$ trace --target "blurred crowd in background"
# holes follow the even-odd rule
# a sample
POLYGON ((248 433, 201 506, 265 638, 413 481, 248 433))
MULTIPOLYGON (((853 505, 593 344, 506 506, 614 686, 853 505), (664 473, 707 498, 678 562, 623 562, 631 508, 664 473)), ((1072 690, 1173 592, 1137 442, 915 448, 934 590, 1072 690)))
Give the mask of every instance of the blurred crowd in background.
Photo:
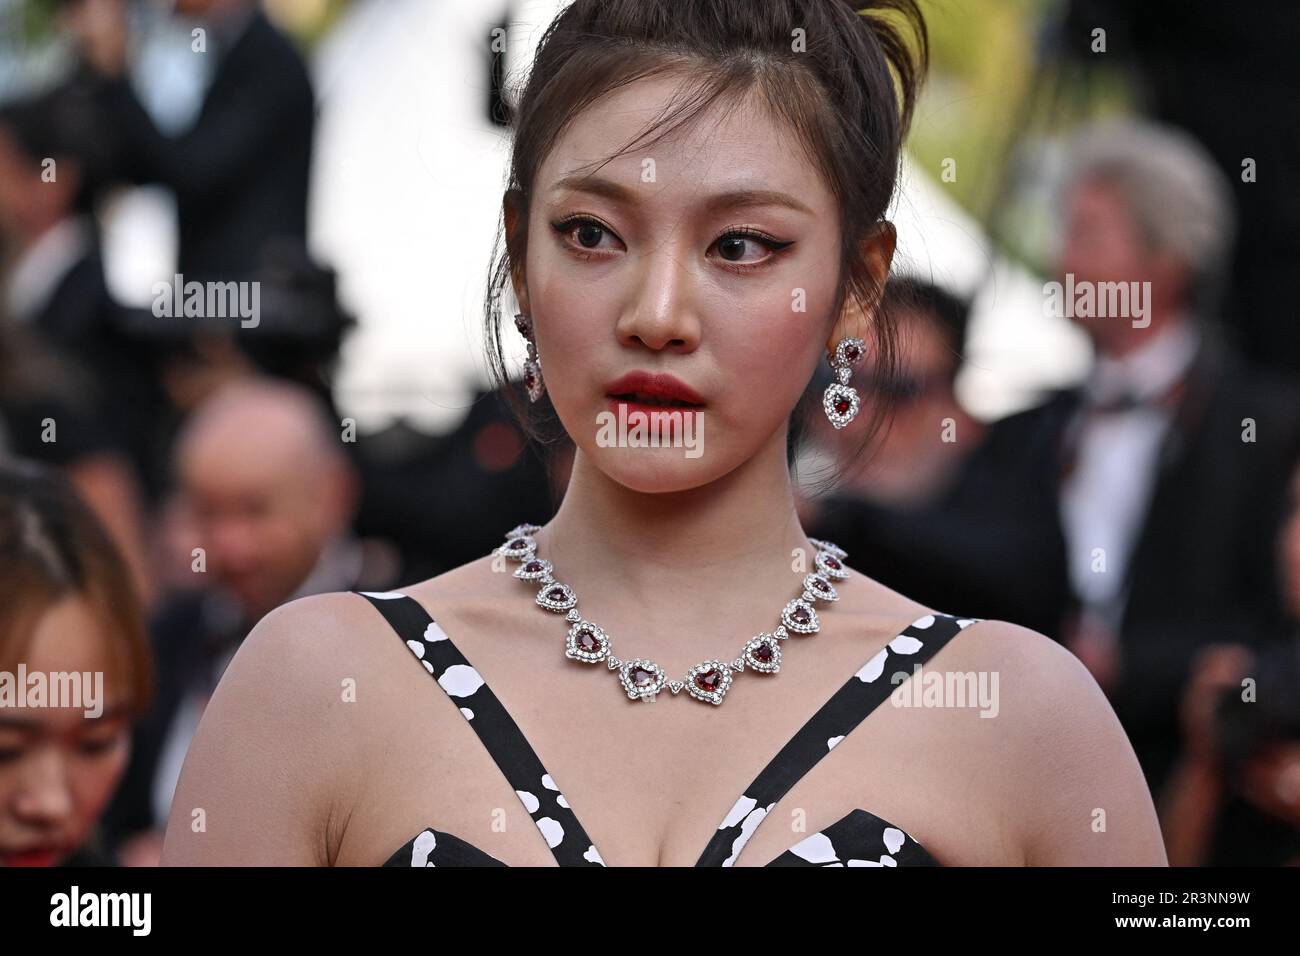
MULTIPOLYGON (((309 65, 312 30, 289 31, 285 11, 316 10, 320 34, 343 3, 177 0, 172 16, 201 27, 206 67, 197 111, 184 129, 164 129, 131 67, 130 1, 51 0, 13 4, 6 23, 37 22, 67 62, 46 81, 0 90, 0 669, 107 670, 117 705, 97 721, 51 712, 0 723, 0 862, 154 865, 183 757, 207 698, 243 637, 264 614, 295 597, 339 589, 386 590, 486 555, 506 527, 548 520, 563 493, 573 446, 529 444, 501 393, 481 386, 453 425, 434 433, 400 417, 376 427, 356 418, 337 381, 341 353, 370 319, 343 305, 341 274, 312 247, 310 182, 318 151, 318 89, 309 65), (260 318, 166 315, 115 295, 106 274, 103 212, 121 189, 158 184, 175 197, 176 263, 156 281, 258 283, 260 318)), ((988 289, 957 288, 940 273, 899 272, 883 301, 900 328, 902 369, 888 378, 862 366, 851 382, 888 421, 869 455, 857 456, 858 433, 831 429, 819 405, 829 366, 809 381, 794 460, 806 532, 846 548, 851 566, 939 611, 1018 622, 1062 642, 1084 662, 1113 703, 1151 786, 1174 865, 1300 864, 1300 333, 1286 279, 1300 249, 1300 199, 1285 158, 1300 146, 1294 70, 1285 47, 1300 18, 1275 4, 1225 26, 1217 3, 1005 3, 1037 38, 1028 69, 998 110, 1008 149, 983 163, 997 172, 956 180, 993 248, 1047 280, 1151 283, 1144 322, 1075 317, 1086 358, 1073 382, 1028 397, 1013 414, 980 416, 961 397, 975 310, 998 312, 988 289), (1047 222, 1017 219, 1013 168, 1025 161, 1019 147, 1069 112, 1061 103, 1093 80, 1097 24, 1126 77, 1118 116, 1077 115, 1058 133, 1063 157, 1047 222)), ((485 32, 482 81, 443 89, 446 97, 473 91, 485 130, 507 137, 510 106, 485 32)), ((933 123, 922 124, 914 151, 941 184, 933 123)), ((477 321, 440 313, 433 297, 424 324, 477 321)), ((935 84, 943 95, 945 46, 939 42, 935 84)), ((433 273, 406 277, 417 287, 442 281, 433 273)), ((1029 351, 1025 364, 1059 362, 1029 351)))

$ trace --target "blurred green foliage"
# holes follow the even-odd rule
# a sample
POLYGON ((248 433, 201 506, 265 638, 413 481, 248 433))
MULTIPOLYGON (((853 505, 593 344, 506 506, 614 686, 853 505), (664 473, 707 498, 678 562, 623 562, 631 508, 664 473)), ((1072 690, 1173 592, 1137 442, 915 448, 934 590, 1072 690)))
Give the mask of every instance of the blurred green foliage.
POLYGON ((1065 58, 1042 38, 1052 36, 1053 24, 1062 12, 1063 0, 921 0, 931 43, 931 69, 915 115, 908 146, 913 160, 979 221, 1003 237, 1011 254, 1034 265, 1041 248, 1039 230, 1031 228, 1022 232, 1036 237, 1027 247, 1017 248, 1016 229, 997 228, 999 218, 1023 216, 1039 219, 1046 213, 1038 196, 1027 197, 1021 193, 1038 185, 1019 175, 1012 162, 1015 149, 1061 135, 1084 118, 1130 109, 1132 94, 1126 74, 1101 55, 1082 63, 1065 58), (942 179, 945 158, 955 160, 956 180, 947 182, 942 179))

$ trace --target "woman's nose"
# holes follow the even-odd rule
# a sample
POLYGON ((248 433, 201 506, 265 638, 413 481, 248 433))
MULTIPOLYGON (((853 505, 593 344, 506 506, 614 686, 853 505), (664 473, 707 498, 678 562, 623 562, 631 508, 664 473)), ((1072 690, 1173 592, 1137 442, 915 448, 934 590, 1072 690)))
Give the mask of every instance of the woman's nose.
POLYGON ((686 250, 672 242, 666 242, 641 254, 632 298, 620 319, 617 330, 620 341, 625 344, 639 343, 655 351, 667 349, 683 352, 693 351, 699 345, 701 326, 695 307, 694 285, 700 280, 686 250))
POLYGON ((72 812, 74 803, 68 777, 67 761, 54 747, 42 752, 29 755, 19 776, 13 809, 17 816, 26 822, 36 824, 53 824, 61 821, 72 812))

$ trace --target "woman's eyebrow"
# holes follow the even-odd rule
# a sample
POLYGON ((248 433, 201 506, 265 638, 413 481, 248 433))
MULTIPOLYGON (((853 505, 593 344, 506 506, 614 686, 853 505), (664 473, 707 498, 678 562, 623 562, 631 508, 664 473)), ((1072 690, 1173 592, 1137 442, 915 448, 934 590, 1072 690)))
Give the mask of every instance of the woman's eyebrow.
MULTIPOLYGON (((744 187, 713 194, 703 199, 701 206, 706 213, 718 210, 770 205, 781 206, 813 216, 813 210, 791 195, 770 189, 744 187)), ((576 175, 562 178, 554 184, 553 190, 568 189, 592 194, 626 205, 633 205, 640 201, 636 191, 614 181, 600 177, 576 175)))

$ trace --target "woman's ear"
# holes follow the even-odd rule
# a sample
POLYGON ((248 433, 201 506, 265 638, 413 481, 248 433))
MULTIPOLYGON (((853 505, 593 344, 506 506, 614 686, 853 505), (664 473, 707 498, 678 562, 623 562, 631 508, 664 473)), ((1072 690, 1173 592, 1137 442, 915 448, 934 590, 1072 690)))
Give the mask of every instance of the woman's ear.
POLYGON ((512 287, 521 311, 525 314, 530 314, 525 277, 525 261, 527 219, 523 206, 522 194, 516 189, 510 189, 505 192, 503 199, 503 207, 506 247, 510 265, 512 287))
POLYGON ((889 273, 896 247, 896 228, 891 221, 881 220, 862 242, 861 253, 868 266, 869 271, 876 282, 877 296, 883 288, 889 273))
POLYGON ((896 230, 892 222, 882 219, 861 241, 859 254, 865 264, 873 289, 870 302, 862 303, 848 297, 831 332, 826 351, 832 354, 839 341, 847 337, 854 337, 866 340, 890 269, 896 246, 896 230))

